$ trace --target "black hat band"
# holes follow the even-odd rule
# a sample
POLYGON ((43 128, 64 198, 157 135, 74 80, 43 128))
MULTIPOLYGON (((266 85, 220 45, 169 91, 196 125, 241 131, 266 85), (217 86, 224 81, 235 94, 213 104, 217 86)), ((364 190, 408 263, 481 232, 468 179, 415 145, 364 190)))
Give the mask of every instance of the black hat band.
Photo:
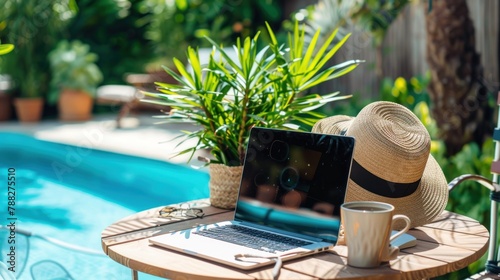
POLYGON ((414 193, 417 189, 420 183, 421 179, 418 179, 417 181, 409 183, 397 183, 388 181, 381 178, 373 174, 360 165, 356 160, 353 160, 351 170, 350 179, 355 182, 359 186, 368 191, 378 195, 390 198, 399 198, 408 196, 414 193))

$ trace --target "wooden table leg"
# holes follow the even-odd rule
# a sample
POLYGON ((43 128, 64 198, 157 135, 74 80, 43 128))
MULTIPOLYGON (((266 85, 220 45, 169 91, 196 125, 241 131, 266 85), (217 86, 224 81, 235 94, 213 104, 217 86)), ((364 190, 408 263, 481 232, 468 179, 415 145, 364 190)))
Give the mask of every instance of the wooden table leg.
POLYGON ((139 280, 138 276, 138 272, 137 271, 132 269, 131 271, 132 273, 132 280, 139 280))

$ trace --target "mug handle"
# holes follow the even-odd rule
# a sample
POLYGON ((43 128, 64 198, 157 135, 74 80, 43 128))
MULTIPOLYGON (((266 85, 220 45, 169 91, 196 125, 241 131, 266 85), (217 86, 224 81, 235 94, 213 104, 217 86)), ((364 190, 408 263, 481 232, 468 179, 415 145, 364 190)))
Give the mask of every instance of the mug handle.
POLYGON ((390 237, 389 242, 389 246, 386 252, 382 258, 382 261, 389 261, 395 259, 399 253, 399 247, 390 245, 390 241, 391 242, 396 238, 407 232, 409 230, 411 222, 409 218, 408 217, 404 215, 399 214, 393 216, 391 228, 395 221, 401 219, 405 221, 406 222, 406 226, 401 230, 396 233, 390 237))
POLYGON ((393 216, 391 228, 395 221, 398 220, 402 219, 403 220, 406 222, 406 226, 401 230, 396 233, 390 237, 389 242, 391 242, 396 238, 407 232, 410 228, 411 223, 410 219, 406 216, 404 215, 398 214, 393 216))

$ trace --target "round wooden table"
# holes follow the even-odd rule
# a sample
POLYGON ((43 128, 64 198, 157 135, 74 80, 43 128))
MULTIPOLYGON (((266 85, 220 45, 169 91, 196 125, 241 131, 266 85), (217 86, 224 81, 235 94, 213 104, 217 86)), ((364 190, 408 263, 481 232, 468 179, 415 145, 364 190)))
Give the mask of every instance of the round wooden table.
MULTIPOLYGON (((468 217, 445 211, 434 223, 412 229, 408 233, 417 238, 416 246, 402 250, 396 259, 375 269, 363 269, 347 266, 347 247, 338 245, 330 251, 286 262, 281 270, 280 279, 418 279, 434 277, 464 268, 481 257, 487 250, 489 235, 487 229, 476 221, 468 217)), ((207 224, 233 218, 233 211, 210 207, 208 199, 189 202, 192 207, 203 207, 205 215, 203 218, 158 218, 158 212, 160 207, 141 212, 113 223, 102 232, 102 246, 105 253, 115 261, 132 269, 132 278, 137 280, 137 271, 171 279, 272 279, 272 266, 248 271, 237 269, 151 245, 148 240, 150 237, 203 224, 207 224)))

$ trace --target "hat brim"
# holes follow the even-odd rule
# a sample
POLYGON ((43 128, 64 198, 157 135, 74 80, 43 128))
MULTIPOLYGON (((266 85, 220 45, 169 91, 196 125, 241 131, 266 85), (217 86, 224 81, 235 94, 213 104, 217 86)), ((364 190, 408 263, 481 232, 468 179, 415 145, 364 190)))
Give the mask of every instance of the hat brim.
MULTIPOLYGON (((442 213, 446 206, 448 201, 448 189, 446 179, 437 161, 430 154, 419 186, 415 192, 405 197, 395 198, 384 197, 370 192, 349 179, 345 201, 378 201, 392 204, 395 208, 395 214, 402 214, 408 216, 411 221, 411 228, 423 225, 431 222, 442 213)), ((404 223, 400 223, 396 222, 394 228, 399 229, 404 228, 404 223)))
MULTIPOLYGON (((448 190, 447 181, 439 165, 432 155, 429 155, 419 186, 415 192, 405 197, 393 198, 378 195, 368 191, 354 182, 353 180, 349 179, 345 201, 379 201, 391 204, 395 207, 395 213, 405 215, 409 217, 411 221, 411 227, 417 227, 431 222, 442 213, 446 206, 448 201, 448 190)), ((312 132, 332 134, 345 134, 349 135, 348 131, 350 126, 356 118, 354 117, 342 115, 336 115, 321 120, 314 125, 312 132)), ((405 224, 400 221, 395 223, 395 229, 401 229, 405 224)))
POLYGON ((333 116, 323 119, 315 124, 312 129, 312 132, 316 132, 328 134, 337 134, 335 135, 345 134, 347 130, 351 125, 355 118, 350 116, 342 115, 336 115, 338 116, 333 116))

